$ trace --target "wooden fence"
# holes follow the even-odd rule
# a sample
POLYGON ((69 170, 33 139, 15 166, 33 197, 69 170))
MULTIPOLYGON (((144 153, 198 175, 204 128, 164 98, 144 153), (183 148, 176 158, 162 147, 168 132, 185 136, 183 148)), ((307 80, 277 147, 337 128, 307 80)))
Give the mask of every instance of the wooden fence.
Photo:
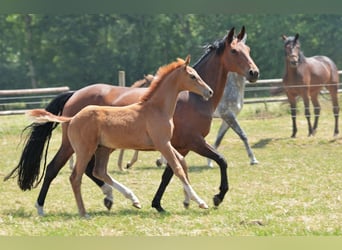
POLYGON ((46 104, 57 95, 61 93, 69 91, 69 87, 65 86, 63 87, 47 88, 27 89, 5 90, 0 90, 0 115, 4 115, 23 114, 27 109, 32 108, 42 107, 42 105, 46 104))
MULTIPOLYGON (((66 86, 62 87, 30 89, 6 90, 0 90, 0 115, 4 115, 23 114, 26 110, 39 107, 44 108, 50 100, 60 93, 71 90, 66 86)), ((247 83, 245 91, 245 104, 262 103, 283 102, 287 101, 287 97, 283 94, 279 96, 273 97, 269 95, 271 89, 274 89, 280 87, 282 83, 282 78, 276 79, 268 79, 258 80, 257 83, 247 83), (263 91, 262 97, 257 95, 263 91)), ((125 71, 119 71, 119 86, 125 86, 125 71)), ((340 82, 339 93, 342 93, 342 86, 340 82)), ((326 94, 327 90, 322 90, 321 94, 326 94)), ((342 71, 339 71, 340 76, 342 71)))

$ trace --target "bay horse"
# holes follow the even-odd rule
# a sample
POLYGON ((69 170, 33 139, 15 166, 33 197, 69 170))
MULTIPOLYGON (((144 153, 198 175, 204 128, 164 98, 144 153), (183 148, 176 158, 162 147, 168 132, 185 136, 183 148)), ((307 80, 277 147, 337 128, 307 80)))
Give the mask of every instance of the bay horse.
MULTIPOLYGON (((250 165, 254 165, 259 163, 254 154, 249 144, 247 135, 243 129, 240 125, 237 119, 238 114, 240 113, 243 107, 244 103, 244 95, 246 80, 246 78, 234 72, 229 72, 223 95, 213 115, 214 117, 221 118, 222 121, 213 146, 216 150, 218 148, 225 134, 229 128, 232 128, 234 132, 238 135, 243 142, 248 156, 250 159, 250 165)), ((138 158, 138 151, 135 151, 130 161, 126 164, 126 168, 131 168, 138 158)), ((118 166, 120 170, 123 170, 122 166, 122 162, 123 154, 124 150, 121 150, 118 160, 118 166)), ((167 163, 163 157, 156 160, 156 165, 159 167, 167 163)), ((208 158, 208 166, 213 167, 212 161, 208 158)), ((148 80, 143 83, 138 83, 134 86, 145 84, 144 85, 148 84, 148 80)))
MULTIPOLYGON (((190 150, 212 159, 220 166, 220 182, 219 193, 214 196, 214 205, 218 206, 223 200, 229 188, 227 170, 227 163, 224 157, 203 139, 209 134, 213 114, 222 96, 227 79, 228 72, 236 72, 246 77, 250 82, 254 82, 258 79, 259 71, 250 55, 250 48, 244 43, 245 27, 242 28, 238 35, 234 36, 235 28, 231 29, 224 37, 207 46, 205 52, 193 67, 214 92, 213 97, 208 101, 204 102, 200 96, 184 91, 179 94, 174 115, 174 129, 171 143, 181 155, 186 156, 190 150)), ((75 92, 62 94, 53 99, 45 109, 57 115, 72 116, 88 105, 103 105, 122 106, 137 102, 141 96, 145 94, 147 88, 138 88, 120 87, 104 84, 93 84, 75 92)), ((40 177, 40 165, 42 158, 46 159, 48 143, 56 124, 51 123, 30 126, 30 134, 18 164, 5 179, 17 174, 19 187, 23 190, 29 190, 38 184, 43 176, 40 177)), ((62 142, 60 147, 50 163, 46 167, 44 178, 36 203, 38 215, 44 215, 44 205, 47 193, 51 183, 61 169, 73 153, 67 134, 67 123, 62 129, 62 142)), ((164 171, 160 185, 151 205, 159 212, 164 211, 160 203, 163 194, 173 175, 171 167, 167 166, 164 171)), ((106 208, 111 209, 113 199, 111 187, 92 175, 92 170, 94 163, 93 157, 86 170, 86 174, 100 187, 106 196, 104 200, 106 208)))
POLYGON ((54 122, 63 123, 69 123, 67 133, 73 149, 76 155, 76 163, 70 178, 71 183, 76 200, 80 216, 87 216, 80 190, 82 177, 91 158, 95 155, 95 165, 93 171, 93 175, 119 191, 132 201, 134 207, 141 208, 139 200, 131 190, 108 175, 107 166, 110 154, 114 149, 159 150, 167 160, 176 176, 181 180, 186 196, 186 201, 191 199, 197 202, 200 208, 208 208, 207 204, 197 195, 189 183, 186 163, 184 159, 171 144, 173 125, 172 120, 179 92, 187 90, 197 94, 207 100, 213 95, 213 91, 200 77, 194 69, 189 66, 190 59, 189 55, 185 61, 180 59, 166 66, 160 67, 149 88, 137 103, 126 106, 119 107, 90 105, 84 108, 73 117, 57 116, 42 109, 31 110, 27 114, 38 123, 54 122))
POLYGON ((324 87, 328 90, 332 99, 333 110, 335 121, 334 132, 334 136, 337 136, 339 132, 338 123, 339 114, 338 91, 339 76, 337 68, 334 62, 329 58, 325 56, 321 56, 305 57, 301 49, 298 32, 294 37, 292 36, 288 37, 282 34, 282 39, 284 40, 285 60, 285 73, 283 79, 283 84, 290 104, 292 120, 292 127, 293 129, 291 137, 296 137, 297 130, 296 119, 296 99, 299 95, 303 99, 305 110, 305 115, 308 125, 308 136, 313 136, 316 132, 321 109, 318 97, 320 90, 324 87), (310 116, 310 97, 314 108, 315 119, 314 120, 314 124, 312 127, 310 116))

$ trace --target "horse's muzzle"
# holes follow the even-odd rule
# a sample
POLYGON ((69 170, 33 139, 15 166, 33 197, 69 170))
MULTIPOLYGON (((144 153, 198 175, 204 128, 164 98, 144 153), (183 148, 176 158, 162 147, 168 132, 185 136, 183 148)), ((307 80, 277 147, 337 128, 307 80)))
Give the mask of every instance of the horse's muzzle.
POLYGON ((291 67, 297 67, 298 65, 298 61, 296 60, 290 60, 290 63, 291 67))
POLYGON ((209 87, 209 89, 205 89, 207 90, 203 93, 202 97, 203 95, 203 97, 206 101, 213 96, 213 89, 212 91, 209 87))
POLYGON ((250 69, 248 73, 247 77, 246 77, 249 82, 256 82, 258 80, 259 76, 259 72, 258 70, 254 70, 250 69))

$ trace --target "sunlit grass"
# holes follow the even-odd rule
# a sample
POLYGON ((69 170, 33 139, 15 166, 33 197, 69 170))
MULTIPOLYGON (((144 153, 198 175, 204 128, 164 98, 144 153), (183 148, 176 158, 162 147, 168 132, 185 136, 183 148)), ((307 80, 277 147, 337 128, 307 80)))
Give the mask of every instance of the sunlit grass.
MULTIPOLYGON (((219 180, 219 170, 216 164, 212 170, 206 166, 206 159, 191 152, 186 158, 189 168, 192 185, 197 192, 211 207, 207 210, 202 210, 193 202, 188 210, 182 208, 183 193, 179 179, 173 178, 161 202, 167 213, 161 215, 149 206, 159 183, 163 169, 155 167, 155 159, 160 155, 156 152, 142 152, 139 156, 139 160, 133 168, 122 173, 116 167, 117 151, 112 154, 109 168, 111 175, 132 189, 139 198, 143 206, 140 211, 132 207, 130 201, 114 190, 115 202, 111 211, 107 212, 103 204, 103 193, 87 177, 83 177, 82 192, 91 219, 82 219, 78 217, 77 209, 69 181, 70 170, 68 166, 64 167, 51 186, 45 205, 46 217, 38 217, 34 205, 40 187, 31 191, 21 192, 14 179, 0 183, 0 192, 2 196, 0 203, 0 235, 91 235, 108 236, 131 235, 271 235, 342 235, 342 167, 342 137, 333 138, 333 119, 330 103, 326 102, 322 108, 322 114, 316 136, 308 138, 305 118, 302 113, 298 117, 298 138, 291 139, 291 121, 284 105, 272 104, 266 113, 262 106, 246 105, 239 119, 241 125, 249 136, 249 141, 260 164, 256 166, 251 166, 243 145, 238 136, 229 130, 219 150, 227 158, 230 189, 219 209, 212 208, 212 196, 218 192, 219 180)), ((17 164, 21 151, 20 139, 21 130, 29 123, 24 116, 0 116, 0 132, 1 140, 0 177, 3 178, 17 164)), ((54 133, 50 147, 49 160, 53 157, 59 146, 61 131, 59 127, 54 133)), ((206 141, 213 143, 220 121, 215 119, 206 141)), ((127 151, 125 162, 129 159, 133 152, 127 151)))

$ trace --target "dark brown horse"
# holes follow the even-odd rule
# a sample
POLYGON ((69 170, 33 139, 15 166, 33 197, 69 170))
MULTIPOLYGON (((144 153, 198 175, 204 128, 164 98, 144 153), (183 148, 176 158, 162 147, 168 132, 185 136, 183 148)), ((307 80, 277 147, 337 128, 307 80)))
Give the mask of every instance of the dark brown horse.
POLYGON ((334 136, 337 136, 339 132, 338 123, 339 114, 338 93, 338 89, 339 77, 337 68, 334 62, 329 58, 325 56, 321 56, 305 57, 300 47, 299 34, 297 34, 293 37, 288 37, 283 35, 286 63, 285 74, 283 78, 283 82, 290 106, 292 119, 293 131, 291 137, 295 137, 297 132, 296 117, 296 99, 298 96, 302 97, 305 108, 305 114, 308 124, 308 136, 314 135, 316 132, 321 109, 318 97, 320 90, 324 87, 328 90, 332 99, 333 111, 335 119, 334 136), (315 118, 313 128, 311 124, 310 111, 310 97, 314 108, 315 118))
MULTIPOLYGON (((254 82, 258 79, 259 70, 250 56, 250 49, 243 41, 245 33, 244 26, 236 38, 232 28, 224 38, 208 46, 206 52, 193 67, 214 92, 213 97, 208 101, 204 101, 202 97, 196 94, 184 91, 179 94, 174 117, 174 130, 171 142, 179 153, 186 156, 190 150, 213 160, 219 165, 221 177, 220 192, 214 196, 214 203, 217 207, 223 200, 228 190, 227 162, 221 154, 205 141, 205 136, 209 133, 213 114, 222 96, 229 71, 236 72, 246 77, 249 81, 254 82)), ((61 113, 65 116, 72 116, 87 105, 106 105, 121 106, 135 103, 146 92, 146 88, 127 88, 101 84, 97 84, 86 87, 75 92, 62 95, 53 100, 46 109, 55 114, 61 113)), ((35 183, 39 182, 39 169, 45 143, 50 138, 54 124, 49 123, 42 125, 34 126, 29 139, 25 147, 19 163, 9 176, 18 172, 18 184, 22 190, 31 189, 35 183)), ((39 214, 43 214, 43 207, 50 184, 73 153, 66 131, 67 127, 64 123, 62 129, 62 143, 57 153, 51 162, 47 166, 43 184, 38 197, 36 205, 39 214)), ((164 211, 160 203, 163 194, 173 175, 172 169, 167 165, 162 176, 162 181, 151 205, 159 211, 164 211)), ((111 205, 111 190, 102 182, 92 176, 92 168, 94 164, 93 158, 87 167, 86 174, 99 185, 107 196, 105 200, 108 209, 111 205)))

